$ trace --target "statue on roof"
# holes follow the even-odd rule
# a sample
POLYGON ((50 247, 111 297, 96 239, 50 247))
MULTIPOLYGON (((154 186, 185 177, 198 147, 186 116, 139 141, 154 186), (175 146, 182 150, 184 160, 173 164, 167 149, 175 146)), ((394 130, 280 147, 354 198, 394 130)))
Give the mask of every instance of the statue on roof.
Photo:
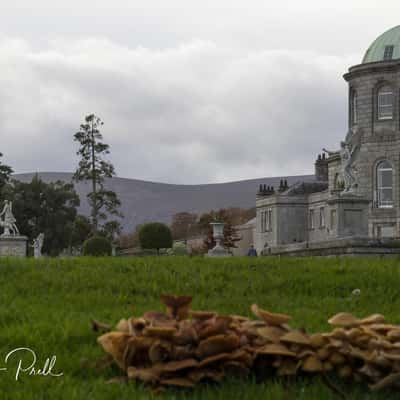
POLYGON ((7 200, 5 200, 3 209, 0 213, 0 227, 3 227, 4 229, 2 236, 14 236, 19 235, 19 231, 16 225, 16 220, 13 214, 12 209, 12 202, 7 200))
POLYGON ((357 170, 354 164, 358 154, 358 151, 360 147, 359 143, 353 143, 353 132, 349 131, 347 135, 345 140, 341 142, 341 146, 340 150, 336 151, 331 151, 323 149, 329 156, 335 155, 339 155, 341 160, 341 174, 344 184, 344 190, 340 193, 345 194, 351 194, 355 191, 358 186, 357 175, 357 170))

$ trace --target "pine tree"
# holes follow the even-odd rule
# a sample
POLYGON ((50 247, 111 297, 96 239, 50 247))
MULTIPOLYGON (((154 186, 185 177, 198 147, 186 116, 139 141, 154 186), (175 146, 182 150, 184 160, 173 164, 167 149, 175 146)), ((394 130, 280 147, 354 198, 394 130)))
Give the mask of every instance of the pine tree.
POLYGON ((93 233, 97 233, 99 229, 99 221, 107 219, 107 214, 122 216, 118 210, 121 204, 115 192, 108 190, 104 187, 104 182, 105 178, 110 178, 115 175, 115 170, 113 165, 106 159, 106 155, 110 154, 109 145, 102 142, 103 138, 99 128, 104 125, 100 118, 93 114, 85 116, 85 122, 80 125, 80 129, 74 136, 74 140, 81 144, 77 154, 80 158, 79 164, 74 176, 74 181, 89 181, 91 184, 91 190, 88 194, 88 199, 91 210, 91 221, 93 233))
MULTIPOLYGON (((0 191, 8 181, 10 176, 13 172, 13 170, 10 166, 3 164, 0 160, 0 191)), ((3 155, 0 151, 0 158, 4 156, 3 155)))

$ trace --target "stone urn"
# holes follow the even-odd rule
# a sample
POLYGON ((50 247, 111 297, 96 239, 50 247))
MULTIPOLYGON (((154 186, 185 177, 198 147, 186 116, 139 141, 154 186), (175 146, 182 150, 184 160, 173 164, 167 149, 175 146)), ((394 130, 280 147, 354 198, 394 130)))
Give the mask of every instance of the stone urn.
POLYGON ((223 222, 213 222, 209 224, 212 226, 213 232, 213 237, 216 242, 216 244, 214 248, 210 250, 209 250, 207 255, 210 257, 228 257, 233 255, 226 250, 223 245, 224 233, 224 227, 225 223, 223 222))

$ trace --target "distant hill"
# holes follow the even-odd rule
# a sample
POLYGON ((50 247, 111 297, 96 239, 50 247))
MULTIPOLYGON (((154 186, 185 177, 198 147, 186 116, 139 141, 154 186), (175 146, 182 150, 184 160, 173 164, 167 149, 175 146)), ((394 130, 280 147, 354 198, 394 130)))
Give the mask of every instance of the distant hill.
MULTIPOLYGON (((170 223, 172 217, 175 213, 184 211, 196 213, 206 212, 212 209, 231 207, 251 208, 255 206, 256 193, 260 184, 272 185, 278 188, 280 179, 287 179, 289 185, 301 181, 314 181, 314 175, 307 175, 303 176, 291 176, 256 179, 214 184, 188 185, 180 185, 160 183, 124 178, 114 178, 106 180, 106 186, 117 193, 122 202, 121 212, 125 215, 122 222, 125 232, 132 232, 136 225, 152 221, 170 223)), ((80 213, 89 215, 89 208, 86 198, 89 188, 88 184, 79 183, 74 185, 81 199, 80 213)), ((59 180, 70 182, 72 177, 71 173, 41 172, 37 174, 46 182, 59 180)), ((21 181, 30 181, 35 174, 30 172, 23 174, 16 174, 12 177, 21 181)))

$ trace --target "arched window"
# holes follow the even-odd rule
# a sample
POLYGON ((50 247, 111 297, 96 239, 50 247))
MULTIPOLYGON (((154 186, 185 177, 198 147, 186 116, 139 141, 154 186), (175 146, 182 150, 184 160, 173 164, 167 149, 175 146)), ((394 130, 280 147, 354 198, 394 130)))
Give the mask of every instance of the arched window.
POLYGON ((379 120, 385 120, 393 118, 393 89, 389 86, 386 85, 381 87, 378 91, 377 98, 377 112, 379 120))
POLYGON ((377 206, 380 208, 393 208, 393 169, 391 164, 386 160, 380 162, 377 166, 377 206))
POLYGON ((358 113, 357 96, 357 92, 354 90, 352 90, 351 93, 351 119, 352 125, 353 125, 357 124, 358 120, 358 113))

